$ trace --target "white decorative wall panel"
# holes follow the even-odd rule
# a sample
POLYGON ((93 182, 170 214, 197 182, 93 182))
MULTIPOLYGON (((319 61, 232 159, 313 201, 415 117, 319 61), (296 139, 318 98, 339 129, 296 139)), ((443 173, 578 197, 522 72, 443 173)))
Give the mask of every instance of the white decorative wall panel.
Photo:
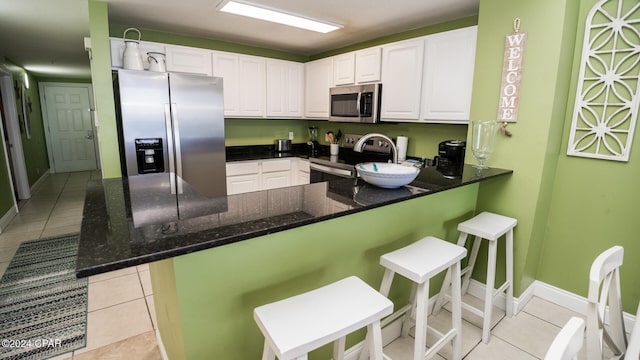
POLYGON ((591 9, 586 22, 580 71, 568 149, 569 155, 610 160, 628 161, 634 130, 638 115, 640 84, 640 2, 636 0, 601 0, 591 9))

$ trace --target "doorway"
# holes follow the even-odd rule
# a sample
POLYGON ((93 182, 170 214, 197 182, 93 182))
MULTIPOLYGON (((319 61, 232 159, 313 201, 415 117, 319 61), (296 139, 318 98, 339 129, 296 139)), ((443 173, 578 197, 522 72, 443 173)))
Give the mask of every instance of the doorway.
POLYGON ((95 134, 91 113, 92 101, 91 84, 55 83, 40 83, 40 92, 44 125, 46 129, 46 137, 50 163, 50 171, 54 173, 98 170, 95 134))
POLYGON ((0 115, 2 123, 2 136, 0 139, 4 147, 8 174, 11 179, 10 183, 12 187, 13 202, 17 209, 17 201, 29 199, 31 195, 22 144, 18 114, 16 106, 16 97, 15 93, 17 85, 14 86, 14 80, 11 72, 2 65, 0 65, 0 98, 1 108, 0 115))

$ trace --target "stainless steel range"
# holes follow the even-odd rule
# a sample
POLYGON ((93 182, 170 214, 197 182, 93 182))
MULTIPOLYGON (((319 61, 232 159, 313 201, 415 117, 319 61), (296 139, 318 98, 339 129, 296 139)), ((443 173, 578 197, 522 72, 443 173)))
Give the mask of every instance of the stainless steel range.
POLYGON ((354 144, 364 135, 350 134, 346 134, 344 137, 343 147, 340 148, 339 155, 336 156, 322 155, 315 157, 310 157, 310 179, 311 183, 321 182, 336 178, 356 178, 357 174, 355 167, 358 163, 376 161, 381 161, 385 162, 391 159, 391 145, 385 139, 379 138, 373 138, 367 141, 363 152, 357 152, 353 150, 354 144))

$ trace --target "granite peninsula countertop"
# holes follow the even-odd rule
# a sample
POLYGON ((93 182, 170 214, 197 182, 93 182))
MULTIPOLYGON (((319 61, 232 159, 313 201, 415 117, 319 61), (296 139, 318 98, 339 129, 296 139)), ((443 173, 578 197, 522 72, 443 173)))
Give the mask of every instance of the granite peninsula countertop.
POLYGON ((165 259, 249 239, 379 207, 509 174, 512 170, 491 168, 480 171, 466 164, 458 177, 446 177, 434 167, 423 168, 414 182, 398 189, 383 189, 370 185, 359 179, 342 179, 227 196, 219 199, 227 204, 226 211, 162 224, 134 227, 128 202, 128 188, 126 178, 94 180, 88 183, 82 222, 76 274, 79 278, 165 259), (324 206, 329 201, 336 202, 339 206, 324 206))

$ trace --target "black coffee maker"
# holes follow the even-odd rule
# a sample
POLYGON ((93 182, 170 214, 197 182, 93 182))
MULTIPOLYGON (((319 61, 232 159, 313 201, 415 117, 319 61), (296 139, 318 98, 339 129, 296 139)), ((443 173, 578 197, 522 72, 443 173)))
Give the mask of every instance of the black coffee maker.
POLYGON ((463 171, 466 146, 466 141, 458 140, 447 140, 440 143, 438 147, 438 156, 434 160, 436 169, 446 177, 451 178, 457 178, 461 176, 463 171))

